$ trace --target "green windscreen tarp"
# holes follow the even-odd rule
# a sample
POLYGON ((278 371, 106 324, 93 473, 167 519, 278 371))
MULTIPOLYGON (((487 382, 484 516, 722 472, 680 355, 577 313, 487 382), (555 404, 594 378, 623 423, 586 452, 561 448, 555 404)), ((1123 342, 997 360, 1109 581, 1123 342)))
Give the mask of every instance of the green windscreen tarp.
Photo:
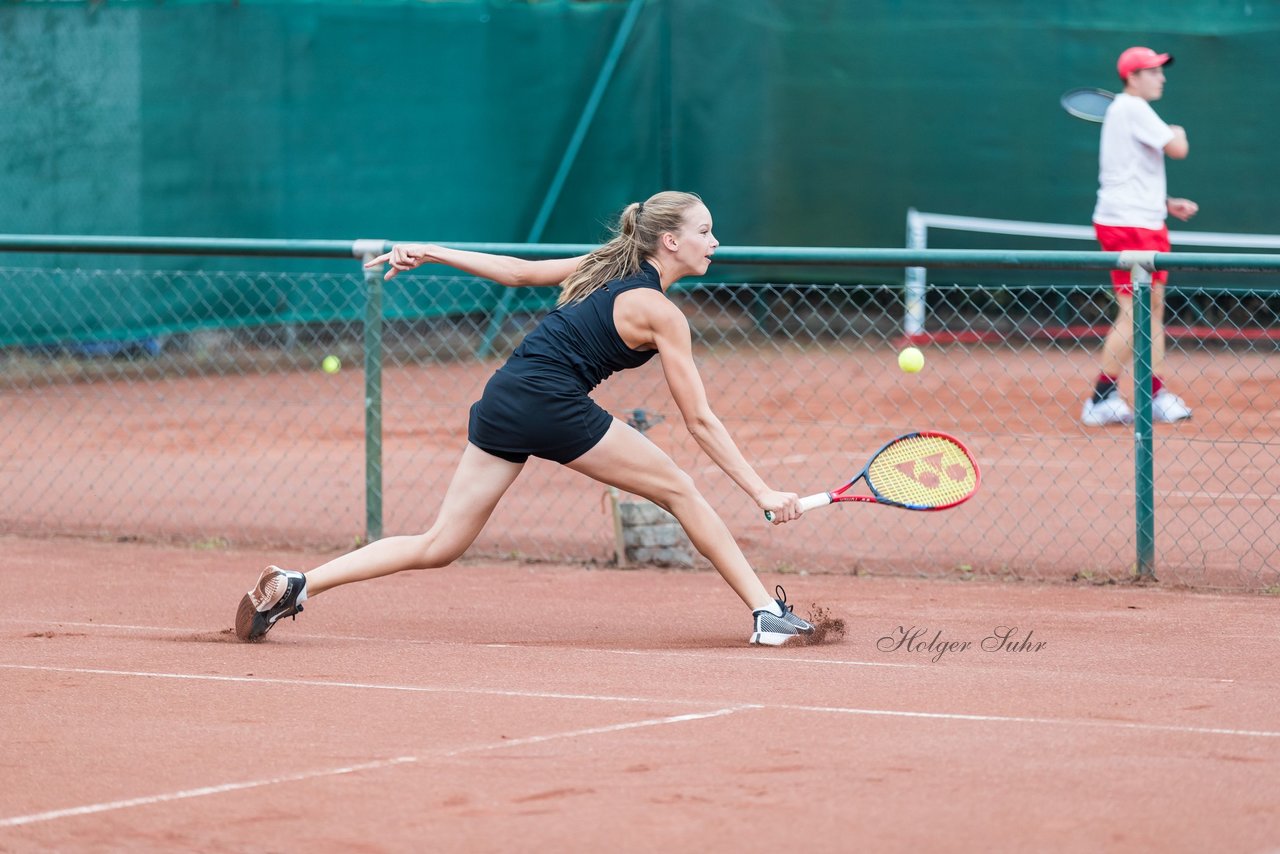
MULTIPOLYGON (((1159 112, 1189 130, 1191 157, 1169 165, 1170 190, 1202 205, 1193 227, 1206 231, 1275 232, 1271 144, 1280 131, 1280 81, 1268 72, 1280 50, 1280 5, 1209 2, 1104 4, 1045 0, 1030 2, 715 0, 647 0, 541 239, 564 244, 596 242, 623 204, 669 186, 700 192, 712 208, 720 241, 733 245, 901 246, 907 208, 980 216, 1087 224, 1096 188, 1097 127, 1068 117, 1056 104, 1061 91, 1077 86, 1117 87, 1114 58, 1130 44, 1147 44, 1177 56, 1159 112)), ((180 236, 520 241, 526 238, 626 12, 628 2, 449 0, 375 3, 20 2, 0 8, 0 232, 180 236)), ((113 259, 113 265, 226 267, 226 259, 113 259)), ((0 257, 0 265, 84 265, 85 258, 0 257)))

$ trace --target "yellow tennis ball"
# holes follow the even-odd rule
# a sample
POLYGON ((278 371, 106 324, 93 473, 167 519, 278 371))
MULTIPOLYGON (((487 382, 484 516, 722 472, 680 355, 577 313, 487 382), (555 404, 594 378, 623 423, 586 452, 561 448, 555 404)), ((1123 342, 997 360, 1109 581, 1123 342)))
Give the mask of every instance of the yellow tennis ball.
POLYGON ((328 374, 335 374, 341 369, 341 363, 339 358, 333 355, 327 355, 322 361, 321 366, 323 371, 328 374))
POLYGON ((915 373, 920 371, 924 365, 924 355, 917 347, 907 347, 900 352, 898 358, 898 364, 902 371, 909 373, 915 373))

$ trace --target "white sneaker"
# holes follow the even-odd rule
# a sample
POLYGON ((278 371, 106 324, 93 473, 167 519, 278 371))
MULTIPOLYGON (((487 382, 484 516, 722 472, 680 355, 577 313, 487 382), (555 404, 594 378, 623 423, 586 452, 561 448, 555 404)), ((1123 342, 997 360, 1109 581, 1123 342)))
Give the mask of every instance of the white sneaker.
POLYGON ((237 637, 243 641, 256 641, 261 639, 277 621, 286 616, 296 618, 296 614, 303 610, 302 602, 307 599, 306 576, 301 572, 281 569, 275 566, 268 566, 263 572, 254 587, 244 595, 238 607, 235 626, 237 637))
POLYGON ((1162 388, 1154 397, 1152 401, 1152 412, 1154 421, 1164 423, 1174 423, 1191 417, 1192 411, 1181 398, 1162 388))
POLYGON ((1112 393, 1101 401, 1095 403, 1091 398, 1086 401, 1082 413, 1081 420, 1084 425, 1093 427, 1110 425, 1114 424, 1125 425, 1131 424, 1133 420, 1133 413, 1131 409, 1118 394, 1112 393))
POLYGON ((796 638, 815 635, 815 627, 807 621, 795 615, 792 606, 787 604, 785 590, 780 585, 774 588, 779 597, 775 600, 781 611, 780 617, 767 610, 753 611, 754 629, 749 641, 752 644, 780 646, 796 638))

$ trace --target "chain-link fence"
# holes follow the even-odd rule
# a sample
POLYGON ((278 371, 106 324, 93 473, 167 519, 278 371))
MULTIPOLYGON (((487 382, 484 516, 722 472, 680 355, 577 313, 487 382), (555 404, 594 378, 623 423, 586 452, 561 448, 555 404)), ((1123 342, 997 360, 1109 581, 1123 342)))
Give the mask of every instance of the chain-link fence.
MULTIPOLYGON (((492 284, 420 271, 399 276, 382 295, 378 338, 365 325, 367 277, 352 263, 350 273, 7 268, 0 271, 0 314, 7 318, 0 344, 0 531, 345 549, 373 534, 419 531, 428 527, 466 440, 466 412, 492 371, 547 308, 552 291, 524 292, 495 318, 492 284), (340 360, 336 373, 321 370, 326 355, 340 360)), ((758 256, 742 249, 741 260, 770 262, 772 283, 694 283, 671 292, 694 329, 696 353, 712 404, 753 464, 772 485, 806 494, 839 486, 887 439, 914 429, 953 433, 971 447, 983 469, 983 487, 973 501, 943 513, 917 513, 864 505, 824 508, 778 529, 695 447, 675 411, 657 361, 607 380, 595 396, 624 420, 643 410, 650 437, 692 473, 761 570, 1123 581, 1135 573, 1135 438, 1133 429, 1082 427, 1081 406, 1091 390, 1110 300, 1104 272, 1038 270, 1013 285, 997 270, 948 281, 945 254, 931 256, 923 371, 906 375, 897 368, 904 310, 901 266, 858 275, 859 283, 802 283, 782 250, 758 256)), ((1171 338, 1162 379, 1194 409, 1191 420, 1154 426, 1155 572, 1167 584, 1277 592, 1280 507, 1277 301, 1258 288, 1200 286, 1169 294, 1171 338)), ((533 460, 473 549, 473 555, 612 563, 617 553, 610 498, 606 488, 549 462, 533 460)))

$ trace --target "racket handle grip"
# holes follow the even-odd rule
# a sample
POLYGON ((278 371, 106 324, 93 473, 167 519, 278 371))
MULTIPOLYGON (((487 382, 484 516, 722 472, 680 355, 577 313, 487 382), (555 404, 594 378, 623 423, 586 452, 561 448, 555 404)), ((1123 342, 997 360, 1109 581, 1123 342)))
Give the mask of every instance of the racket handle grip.
POLYGON ((823 492, 803 497, 799 501, 799 506, 801 510, 806 512, 813 509, 831 504, 833 500, 829 492, 823 492))
MULTIPOLYGON (((824 492, 803 497, 799 499, 798 505, 802 512, 806 512, 815 508, 831 504, 833 500, 830 493, 824 492)), ((765 511, 765 517, 766 521, 773 522, 773 513, 770 511, 765 511)))

